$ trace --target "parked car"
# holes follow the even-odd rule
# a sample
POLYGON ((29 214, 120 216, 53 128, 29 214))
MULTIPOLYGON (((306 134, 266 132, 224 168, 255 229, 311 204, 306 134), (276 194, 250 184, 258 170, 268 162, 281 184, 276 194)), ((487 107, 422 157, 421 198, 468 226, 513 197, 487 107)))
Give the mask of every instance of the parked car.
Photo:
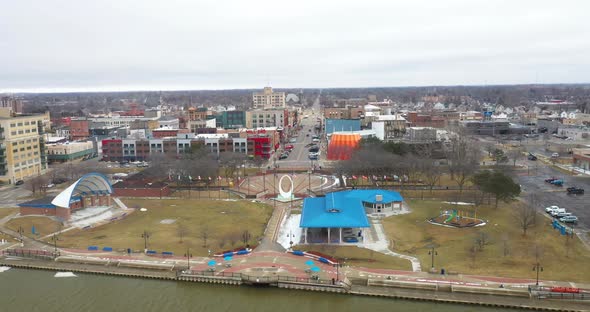
POLYGON ((565 212, 560 212, 562 213, 557 213, 555 217, 559 219, 565 217, 573 215, 571 214, 573 213, 565 212))
POLYGON ((578 219, 578 217, 577 216, 569 215, 570 216, 566 216, 559 219, 559 221, 566 223, 577 223, 578 219))
POLYGON ((64 183, 68 181, 66 178, 58 177, 59 178, 55 178, 50 181, 54 184, 60 184, 64 183))
POLYGON ((291 138, 289 141, 289 143, 296 143, 297 141, 297 139, 295 138, 291 138))
POLYGON ((570 187, 568 188, 567 189, 567 194, 581 195, 584 194, 584 189, 576 187, 570 187))
POLYGON ((316 146, 314 147, 309 148, 308 152, 309 151, 311 153, 315 153, 319 151, 319 147, 316 146))
POLYGON ((315 138, 311 140, 313 141, 312 142, 316 143, 320 142, 320 140, 316 138, 315 138))
POLYGON ((554 158, 558 158, 559 157, 559 153, 552 153, 551 157, 554 158))
POLYGON ((51 183, 44 186, 47 188, 53 188, 55 185, 51 183))
POLYGON ((534 154, 530 153, 529 152, 528 159, 528 160, 535 161, 537 160, 537 158, 534 154))
POLYGON ((551 216, 555 217, 559 214, 561 213, 565 213, 566 211, 566 209, 564 208, 561 208, 554 210, 550 213, 551 215, 551 216))
POLYGON ((545 179, 544 181, 548 183, 554 182, 552 181, 559 179, 554 177, 553 177, 551 178, 545 179))
POLYGON ((20 185, 24 184, 24 181, 23 180, 19 180, 15 182, 15 185, 20 185))
POLYGON ((559 186, 563 186, 563 180, 559 179, 555 179, 557 180, 554 180, 550 182, 552 185, 559 186))
POLYGON ((284 153, 279 156, 279 160, 282 160, 288 158, 288 154, 284 153))
POLYGON ((559 209, 559 207, 557 206, 550 206, 545 208, 545 212, 550 213, 555 210, 559 209))
POLYGON ((290 144, 286 146, 285 145, 285 149, 290 150, 294 148, 294 146, 290 144))

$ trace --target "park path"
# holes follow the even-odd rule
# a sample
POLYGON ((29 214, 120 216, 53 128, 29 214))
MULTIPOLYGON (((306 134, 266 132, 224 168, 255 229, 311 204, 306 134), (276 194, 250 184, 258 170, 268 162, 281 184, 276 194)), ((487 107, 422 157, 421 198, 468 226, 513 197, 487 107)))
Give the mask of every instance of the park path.
POLYGON ((288 212, 289 208, 289 204, 277 202, 276 203, 272 200, 266 202, 267 204, 272 205, 276 205, 270 218, 268 222, 262 239, 255 251, 273 251, 284 252, 285 250, 281 245, 277 243, 277 236, 279 233, 280 226, 288 212))
POLYGON ((412 265, 412 270, 415 272, 421 272, 421 265, 419 260, 415 257, 410 256, 398 253, 391 251, 388 247, 388 241, 384 232, 383 227, 381 223, 381 219, 377 218, 371 218, 373 233, 377 235, 375 242, 363 244, 365 248, 379 252, 383 254, 391 256, 396 257, 410 261, 412 265))

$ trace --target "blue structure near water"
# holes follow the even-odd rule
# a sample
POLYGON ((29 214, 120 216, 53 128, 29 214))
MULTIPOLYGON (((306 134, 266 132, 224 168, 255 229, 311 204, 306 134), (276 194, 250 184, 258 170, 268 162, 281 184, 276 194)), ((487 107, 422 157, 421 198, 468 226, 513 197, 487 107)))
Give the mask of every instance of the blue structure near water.
MULTIPOLYGON (((367 217, 367 213, 381 213, 392 212, 397 209, 401 210, 403 199, 399 193, 394 191, 379 189, 370 189, 368 190, 351 190, 328 193, 325 197, 305 198, 304 200, 300 224, 304 231, 305 244, 308 242, 308 232, 311 229, 314 233, 310 236, 317 237, 327 233, 327 239, 330 243, 353 242, 357 242, 362 239, 362 229, 371 227, 367 217), (331 236, 332 229, 334 235, 331 236)), ((324 242, 314 239, 309 242, 324 242)))

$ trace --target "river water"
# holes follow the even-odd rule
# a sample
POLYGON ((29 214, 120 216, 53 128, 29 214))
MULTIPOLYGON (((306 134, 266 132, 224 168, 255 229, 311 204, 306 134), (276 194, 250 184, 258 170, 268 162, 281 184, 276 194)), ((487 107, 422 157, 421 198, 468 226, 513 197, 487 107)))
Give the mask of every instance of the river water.
POLYGON ((258 311, 262 312, 340 311, 434 311, 438 312, 473 311, 514 311, 463 305, 443 304, 358 296, 287 290, 275 288, 260 288, 240 286, 226 286, 196 283, 155 280, 80 274, 75 277, 54 277, 56 272, 13 269, 0 273, 0 311, 60 312, 79 311, 120 311, 131 312, 158 311, 162 312, 175 311, 258 311))

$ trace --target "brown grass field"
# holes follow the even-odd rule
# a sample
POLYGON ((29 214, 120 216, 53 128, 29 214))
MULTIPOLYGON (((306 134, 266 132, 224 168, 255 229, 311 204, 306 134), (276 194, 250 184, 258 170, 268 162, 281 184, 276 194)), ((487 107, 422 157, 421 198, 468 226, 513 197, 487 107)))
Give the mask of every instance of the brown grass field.
POLYGON ((266 224, 272 212, 272 207, 262 204, 245 201, 229 201, 186 199, 171 199, 157 200, 135 199, 122 199, 128 207, 138 207, 147 208, 146 212, 137 211, 129 215, 125 219, 87 230, 71 230, 61 235, 59 245, 65 247, 84 249, 92 245, 101 247, 108 246, 116 250, 125 250, 129 248, 136 250, 144 250, 144 240, 141 236, 145 229, 149 234, 148 248, 159 252, 170 251, 177 255, 183 255, 189 247, 193 256, 206 256, 209 249, 214 252, 244 245, 242 241, 243 232, 247 230, 250 234, 248 244, 256 244, 258 239, 263 233, 266 224), (162 219, 174 221, 170 224, 161 223, 162 219), (205 245, 204 232, 207 237, 207 244, 205 245), (180 243, 181 232, 183 237, 180 243))
POLYGON ((424 271, 431 267, 431 258, 428 254, 430 245, 436 246, 435 268, 466 274, 478 274, 511 277, 534 278, 532 268, 539 254, 539 261, 544 268, 541 279, 584 281, 590 280, 590 270, 585 268, 590 259, 590 253, 577 237, 569 238, 561 235, 550 226, 550 220, 542 215, 537 215, 537 225, 524 236, 512 211, 514 204, 502 204, 496 209, 491 206, 480 206, 477 211, 477 217, 488 220, 488 224, 482 227, 457 229, 428 224, 427 219, 437 216, 440 210, 456 208, 465 211, 473 211, 473 206, 455 206, 436 201, 427 201, 409 200, 409 204, 413 212, 405 215, 389 217, 382 222, 387 234, 394 242, 394 251, 419 257, 424 271), (476 252, 472 252, 475 240, 483 235, 486 237, 486 243, 481 250, 477 247, 476 252))

